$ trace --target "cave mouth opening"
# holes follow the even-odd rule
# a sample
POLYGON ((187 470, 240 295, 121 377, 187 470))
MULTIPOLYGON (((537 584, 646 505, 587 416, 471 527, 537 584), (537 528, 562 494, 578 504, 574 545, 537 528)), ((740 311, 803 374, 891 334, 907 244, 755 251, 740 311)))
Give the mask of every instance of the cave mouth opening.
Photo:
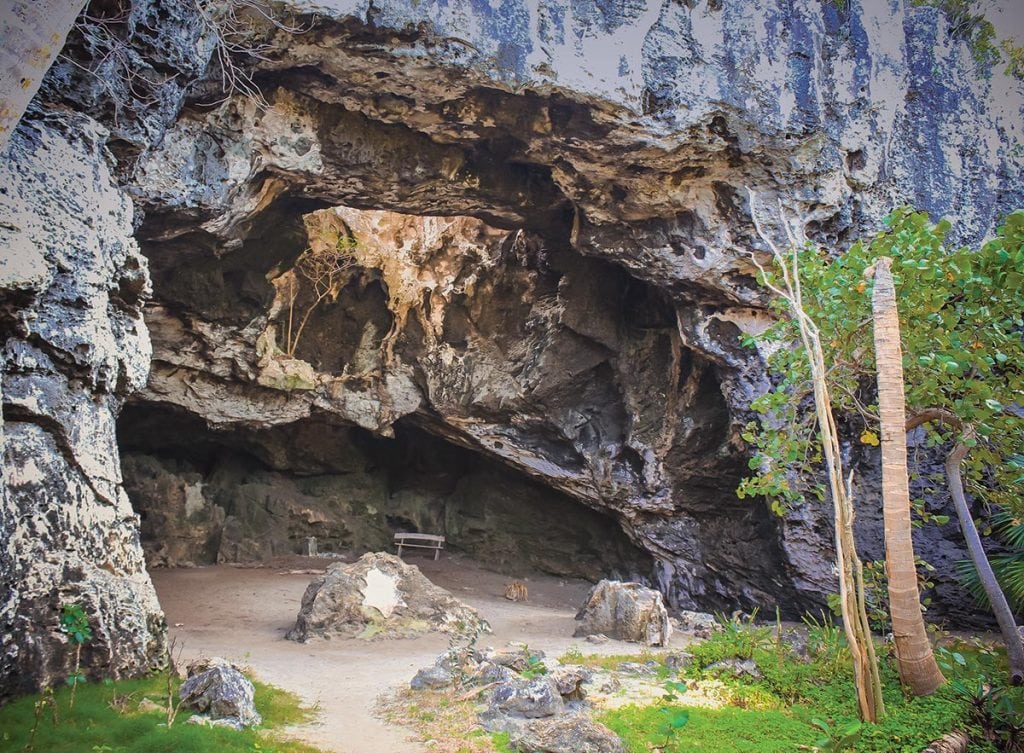
POLYGON ((319 554, 355 557, 369 551, 393 551, 393 534, 402 530, 445 535, 446 549, 469 556, 486 568, 518 578, 538 573, 595 581, 606 577, 649 581, 653 558, 631 542, 615 520, 486 457, 399 421, 390 440, 323 415, 269 428, 209 428, 205 421, 180 409, 144 401, 126 404, 117 425, 125 489, 140 520, 142 545, 150 568, 264 562, 283 557, 308 554, 308 538, 315 537, 319 554))

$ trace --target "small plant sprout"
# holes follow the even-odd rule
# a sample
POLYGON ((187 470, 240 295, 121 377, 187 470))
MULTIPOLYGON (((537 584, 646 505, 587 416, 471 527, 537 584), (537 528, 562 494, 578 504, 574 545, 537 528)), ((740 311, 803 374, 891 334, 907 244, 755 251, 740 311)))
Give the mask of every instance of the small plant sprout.
POLYGON ((166 701, 165 705, 166 723, 167 728, 172 727, 180 709, 184 702, 184 699, 175 700, 176 681, 179 679, 178 670, 181 660, 184 645, 178 645, 176 639, 172 637, 168 646, 166 660, 166 701))
POLYGON ((663 688, 665 692, 661 697, 662 704, 659 710, 663 718, 658 728, 659 734, 664 735, 665 739, 663 745, 651 749, 663 751, 667 749, 674 739, 677 733, 688 723, 690 715, 688 710, 678 707, 679 697, 687 691, 687 685, 683 682, 669 680, 663 684, 663 688))
POLYGON ((526 651, 527 655, 525 668, 520 674, 527 679, 532 679, 546 674, 548 670, 541 657, 541 655, 534 653, 527 648, 526 651))
POLYGON ((817 753, 841 753, 852 749, 860 738, 863 724, 859 721, 854 721, 840 725, 830 725, 826 721, 818 719, 811 719, 810 724, 822 733, 813 746, 813 750, 817 753))
POLYGON ((60 630, 68 635, 69 639, 75 648, 74 671, 66 679, 67 684, 71 687, 69 706, 73 709, 75 698, 75 692, 78 684, 85 681, 85 677, 81 670, 81 647, 92 638, 92 630, 89 624, 89 618, 82 606, 76 603, 69 603, 62 607, 60 619, 60 630))
POLYGON ((46 688, 34 705, 34 719, 30 734, 29 741, 24 749, 30 753, 35 750, 35 744, 36 738, 43 713, 46 708, 50 709, 52 716, 52 722, 55 727, 59 722, 57 706, 54 697, 52 688, 46 688))

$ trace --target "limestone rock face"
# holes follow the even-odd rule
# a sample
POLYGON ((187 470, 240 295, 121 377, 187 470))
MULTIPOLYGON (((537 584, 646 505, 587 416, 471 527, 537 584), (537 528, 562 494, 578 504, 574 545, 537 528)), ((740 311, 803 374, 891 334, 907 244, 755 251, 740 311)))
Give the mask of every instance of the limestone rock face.
MULTIPOLYGON (((1008 209, 1023 205, 1021 89, 996 66, 981 71, 940 10, 911 3, 605 3, 444 0, 287 0, 274 9, 312 24, 300 35, 266 22, 253 39, 261 54, 246 64, 266 103, 219 89, 220 72, 208 65, 217 37, 186 0, 132 0, 111 52, 102 35, 75 30, 1 165, 0 322, 3 326, 5 495, 0 518, 0 687, 14 691, 64 674, 54 625, 59 600, 80 600, 95 613, 95 666, 113 672, 139 670, 159 651, 161 622, 137 544, 138 525, 121 489, 113 417, 129 392, 141 404, 175 407, 225 432, 265 429, 328 416, 380 436, 402 435, 408 425, 451 442, 614 518, 626 537, 656 560, 649 578, 676 608, 723 609, 785 603, 796 612, 819 605, 833 586, 830 524, 810 505, 777 520, 761 505, 733 497, 749 453, 741 437, 753 399, 767 388, 763 355, 738 344, 770 321, 750 256, 766 252, 751 217, 781 241, 781 208, 798 231, 829 248, 843 248, 904 202, 957 220, 955 240, 979 241, 1008 209), (311 305, 309 288, 289 295, 296 259, 333 225, 356 237, 354 266, 334 297, 310 315, 308 330, 290 354, 280 347, 289 309, 311 305), (133 235, 149 262, 155 301, 139 319, 150 288, 133 235), (148 326, 155 348, 148 380, 148 326)), ((920 530, 918 552, 935 563, 965 558, 954 528, 920 530)), ((948 567, 942 567, 934 609, 970 617, 948 567)), ((471 505, 444 521, 471 543, 481 512, 471 505)), ((870 546, 879 522, 863 515, 861 537, 870 546)), ((859 457, 857 478, 869 479, 874 459, 859 457)), ((857 492, 865 510, 878 506, 868 489, 857 492)))
MULTIPOLYGON (((322 410, 385 437, 407 422, 511 467, 616 518, 628 538, 657 559, 650 578, 674 608, 727 609, 784 602, 797 612, 817 606, 832 588, 830 525, 817 508, 775 519, 762 505, 734 498, 749 452, 740 438, 754 398, 766 389, 763 354, 741 347, 738 340, 770 322, 750 255, 766 252, 752 225, 754 214, 782 242, 780 207, 799 232, 832 249, 874 231, 890 208, 905 202, 956 219, 959 240, 983 238, 1001 212, 1022 202, 1020 89, 998 69, 979 77, 967 43, 950 36, 948 20, 937 10, 906 4, 632 4, 623 9, 553 0, 538 3, 384 2, 294 0, 289 7, 318 13, 319 23, 302 35, 267 29, 273 56, 256 63, 269 108, 232 96, 220 108, 186 110, 157 147, 142 155, 131 180, 147 219, 139 230, 163 307, 148 311, 157 353, 144 400, 179 406, 223 428, 294 423, 322 410), (294 353, 280 356, 294 258, 341 228, 355 239, 354 270, 335 301, 318 307, 294 353)), ((919 550, 945 563, 963 555, 954 529, 919 531, 919 550)), ((952 572, 939 575, 935 610, 958 599, 952 572)), ((862 515, 862 538, 874 558, 875 522, 862 515)), ((859 497, 867 511, 877 502, 866 489, 859 497)))
POLYGON ((673 632, 661 592, 637 584, 604 580, 596 585, 576 617, 579 623, 573 635, 581 637, 600 633, 617 639, 642 643, 652 646, 666 646, 673 632))
POLYGON ((142 558, 137 518, 123 489, 115 433, 115 414, 126 395, 146 384, 151 349, 140 309, 150 290, 146 264, 133 237, 132 204, 113 181, 104 144, 108 134, 95 122, 81 115, 55 113, 22 125, 13 135, 8 154, 0 163, 0 242, 15 263, 3 265, 1 286, 3 303, 4 494, 0 505, 0 696, 48 685, 69 675, 73 655, 57 625, 62 604, 81 604, 90 621, 94 638, 83 646, 82 665, 87 676, 139 675, 161 660, 164 644, 164 620, 142 558))
POLYGON ((482 623, 475 610, 457 601, 449 592, 433 584, 413 565, 408 565, 396 556, 383 553, 367 553, 355 563, 331 565, 323 576, 317 578, 307 587, 294 628, 285 637, 298 641, 331 637, 392 638, 409 637, 431 631, 452 633, 471 632, 482 623))

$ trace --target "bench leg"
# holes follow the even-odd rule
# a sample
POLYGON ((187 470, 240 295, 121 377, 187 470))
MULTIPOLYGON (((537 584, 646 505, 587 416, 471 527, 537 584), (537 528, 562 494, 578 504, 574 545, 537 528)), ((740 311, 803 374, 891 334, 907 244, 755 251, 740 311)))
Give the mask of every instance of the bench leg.
POLYGON ((400 559, 402 555, 402 546, 404 546, 400 543, 396 545, 398 549, 397 554, 397 555, 400 559))
POLYGON ((439 557, 440 550, 439 546, 438 548, 435 548, 434 561, 437 561, 439 557))

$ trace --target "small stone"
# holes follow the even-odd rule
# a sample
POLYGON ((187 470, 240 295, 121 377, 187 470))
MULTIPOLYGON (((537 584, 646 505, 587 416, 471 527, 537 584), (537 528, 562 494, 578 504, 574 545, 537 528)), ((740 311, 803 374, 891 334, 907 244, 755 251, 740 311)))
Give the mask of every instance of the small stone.
POLYGON ((598 633, 594 634, 585 636, 585 641, 591 644, 598 645, 602 645, 608 643, 610 639, 602 633, 598 633))
POLYGON ((214 719, 207 715, 203 714, 195 714, 188 718, 186 723, 192 725, 212 727, 225 727, 237 730, 243 729, 243 725, 232 719, 226 718, 218 719, 214 719))
POLYGON ((760 679, 762 674, 757 665, 752 659, 741 659, 735 658, 721 660, 706 667, 706 670, 714 674, 730 674, 735 677, 748 676, 754 679, 760 679))
POLYGON ((657 662, 647 662, 643 663, 635 662, 620 662, 615 670, 623 674, 642 676, 654 676, 657 672, 657 662))
POLYGON ((677 672, 690 666, 694 659, 693 655, 685 651, 678 651, 666 654, 664 658, 665 665, 671 670, 677 672))
POLYGON ((475 678, 484 683, 488 683, 499 682, 503 683, 515 680, 517 676, 515 672, 511 668, 488 661, 484 661, 479 664, 477 668, 475 678))
POLYGON ((436 664, 429 667, 423 668, 419 670, 410 682, 410 687, 415 690, 436 689, 443 688, 451 685, 454 680, 453 674, 450 670, 443 666, 436 664))
POLYGON ((624 753, 624 747, 621 740, 608 728, 583 716, 567 716, 562 718, 548 719, 531 722, 512 735, 511 741, 515 749, 523 753, 624 753))
POLYGON ((546 676, 524 681, 520 680, 501 684, 491 693, 491 711, 505 715, 526 718, 539 718, 551 716, 561 713, 564 709, 564 703, 554 681, 546 676))
POLYGON ((497 652, 489 648, 483 654, 484 660, 502 666, 507 667, 517 672, 523 672, 532 664, 545 658, 544 652, 530 649, 524 644, 515 644, 509 643, 509 651, 497 652))
POLYGON ((621 690, 621 683, 618 678, 613 676, 606 681, 600 688, 600 692, 606 694, 611 694, 621 690))
POLYGON ((137 708, 138 712, 143 713, 163 712, 166 709, 147 697, 144 697, 139 703, 137 708))
POLYGON ((719 629, 720 626, 714 616, 708 613, 684 610, 679 613, 678 623, 682 631, 693 632, 713 632, 719 629))
POLYGON ((254 686, 237 667, 219 657, 197 660, 188 666, 188 677, 178 690, 183 706, 208 714, 212 722, 219 722, 239 728, 255 726, 263 722, 254 705, 254 686))
POLYGON ((591 680, 593 672, 585 667, 573 666, 565 666, 553 670, 550 675, 564 701, 572 701, 583 700, 586 696, 586 691, 582 686, 591 680))

